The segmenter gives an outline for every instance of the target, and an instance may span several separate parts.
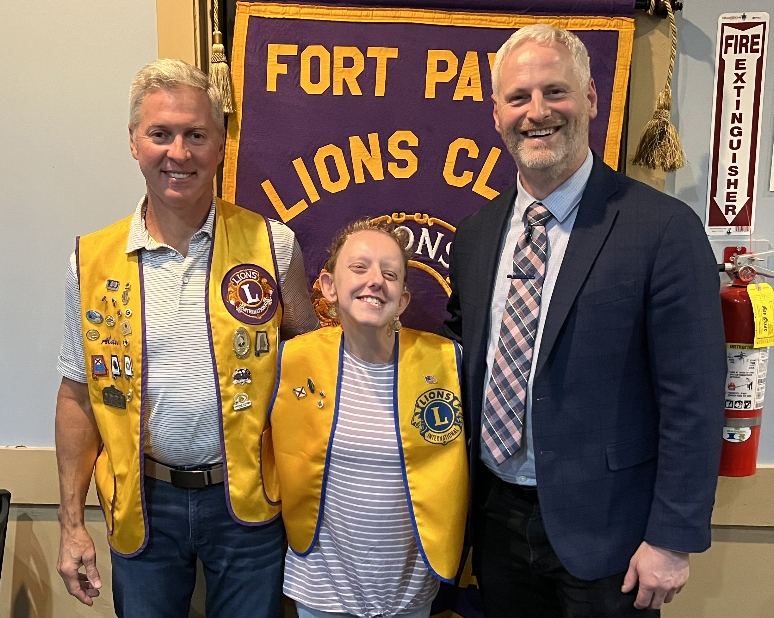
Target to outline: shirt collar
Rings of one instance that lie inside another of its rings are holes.
[[[147,202],[147,197],[145,196],[139,201],[131,222],[128,239],[125,252],[130,253],[141,249],[154,250],[165,245],[154,240],[150,235],[145,224],[145,214]],[[192,238],[197,238],[204,234],[211,238],[213,234],[216,199],[214,195],[207,219],[200,230],[195,233]]]
[[[590,148],[585,160],[572,176],[543,200],[537,200],[526,191],[521,183],[520,175],[517,175],[517,193],[514,211],[521,219],[529,206],[536,201],[540,201],[551,213],[554,219],[561,223],[570,215],[580,201],[591,173],[593,165],[593,158]]]

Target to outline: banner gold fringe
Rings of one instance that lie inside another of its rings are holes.
[[[213,0],[213,21],[214,25],[213,40],[211,59],[209,77],[212,84],[217,88],[221,95],[223,102],[224,112],[227,116],[235,111],[233,91],[231,80],[231,76],[225,53],[225,49],[222,43],[222,34],[219,30],[218,5],[218,0]]]
[[[671,84],[676,56],[677,29],[674,15],[670,0],[664,0],[670,22],[671,53],[667,79],[664,89],[659,93],[656,109],[652,118],[645,127],[633,159],[634,164],[654,169],[658,166],[665,172],[673,172],[685,166],[685,158],[677,131],[671,122],[670,113],[672,105],[672,95]],[[656,0],[651,0],[649,14],[653,14],[656,4]]]

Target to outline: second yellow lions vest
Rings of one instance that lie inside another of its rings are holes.
[[[262,446],[267,425],[267,410],[275,377],[278,334],[282,316],[282,307],[270,231],[264,217],[217,199],[206,303],[212,355],[200,361],[213,364],[221,419],[220,429],[226,478],[225,490],[229,509],[236,522],[257,525],[277,517],[281,507],[265,497],[261,467]],[[89,395],[103,445],[95,465],[95,481],[112,548],[121,555],[132,556],[142,551],[147,543],[147,521],[143,491],[147,360],[144,336],[144,288],[141,251],[125,252],[132,216],[101,230],[78,239],[76,250],[81,302],[83,339]]]
[[[456,346],[450,341],[439,336],[404,328],[396,335],[395,400],[395,420],[407,501],[418,548],[428,569],[440,580],[452,581],[457,573],[462,552],[468,496],[468,468],[460,398],[459,361]],[[302,556],[310,553],[316,544],[321,521],[332,435],[335,431],[343,354],[343,337],[341,327],[330,327],[296,337],[282,344],[276,390],[270,411],[271,432],[288,542],[293,551]]]

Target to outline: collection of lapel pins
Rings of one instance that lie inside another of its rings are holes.
[[[239,326],[233,334],[233,351],[237,359],[243,360],[249,358],[253,353],[257,358],[270,351],[269,339],[267,330],[256,330],[254,344],[250,332],[244,327]],[[241,385],[251,383],[252,377],[249,368],[239,367],[232,374],[233,385]],[[236,411],[245,409],[253,405],[246,392],[240,391],[234,395],[233,409]]]
[[[85,315],[87,321],[96,326],[103,324],[109,328],[114,328],[116,324],[116,317],[107,313],[110,305],[115,309],[117,318],[126,318],[119,325],[125,349],[130,346],[129,336],[133,333],[129,319],[132,315],[131,309],[120,310],[115,297],[109,300],[106,294],[102,299],[105,316],[97,310],[88,310]],[[236,357],[241,360],[248,358],[253,353],[258,357],[270,351],[268,333],[265,329],[256,331],[254,349],[251,335],[245,327],[238,327],[233,336],[233,350]],[[131,356],[124,354],[123,369],[118,354],[110,354],[111,360],[109,371],[104,355],[91,355],[92,379],[97,380],[111,376],[115,380],[121,378],[128,380],[133,377],[133,366]],[[112,384],[103,389],[103,403],[108,406],[126,410],[126,402],[133,400],[133,392],[131,388],[125,393]],[[236,368],[232,377],[234,385],[251,384],[252,378],[249,368]],[[252,406],[252,402],[246,392],[239,392],[234,395],[233,409],[238,411]],[[118,346],[122,343],[109,333],[101,342],[101,345]],[[120,281],[108,278],[106,285],[107,291],[116,292],[120,287]],[[120,301],[124,307],[129,303],[130,284],[126,283]],[[85,335],[88,340],[95,341],[101,337],[99,330],[90,328]],[[307,396],[306,388],[301,386],[292,389],[296,398],[301,399]],[[313,380],[309,376],[306,386],[311,394],[315,394],[316,388]],[[325,392],[320,389],[317,407],[322,409],[324,405]]]
[[[129,387],[125,392],[117,387],[116,382],[120,379],[126,379],[128,388],[129,380],[134,377],[132,357],[126,352],[123,356],[123,366],[119,354],[114,354],[111,348],[109,368],[106,359],[107,354],[96,354],[91,356],[92,379],[112,378],[114,383],[102,389],[103,403],[107,406],[125,410],[127,402],[133,400],[133,391]],[[128,319],[132,314],[130,309],[121,310],[115,298],[104,295],[101,300],[104,307],[102,312],[92,309],[85,311],[86,321],[95,326],[99,326],[103,324],[109,329],[115,328],[117,322],[116,317],[109,313],[111,306],[115,311],[118,318],[126,317],[119,326],[123,340],[123,347],[128,349],[131,341],[127,337],[133,333]],[[108,331],[105,337],[101,339],[100,345],[105,346],[118,347],[122,343]],[[98,328],[91,328],[85,334],[87,340],[92,341],[98,341],[102,336]],[[107,279],[106,286],[107,292],[117,292],[120,287],[120,281],[113,279]],[[121,298],[121,303],[124,307],[129,303],[130,297],[129,292],[131,288],[130,284],[126,282]]]
[[[306,389],[302,386],[293,388],[293,392],[297,400],[299,400],[307,396],[307,388],[310,393],[315,394],[316,388],[313,379],[309,377],[306,384]],[[326,396],[324,391],[320,390],[318,394],[320,398],[317,403],[317,407],[321,409],[325,406],[323,400]]]

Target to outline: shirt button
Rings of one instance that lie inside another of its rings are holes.
[[[525,476],[521,476],[520,475],[519,480],[521,483],[525,483],[527,481],[527,477]]]
[[[188,276],[184,276],[183,279],[182,278],[184,284],[185,284],[189,283],[190,279]]]

